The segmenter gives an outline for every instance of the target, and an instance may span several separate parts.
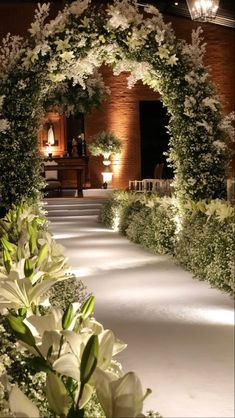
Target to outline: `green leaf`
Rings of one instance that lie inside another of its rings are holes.
[[[64,313],[62,319],[62,326],[64,330],[68,329],[70,325],[71,324],[74,317],[74,311],[73,306],[70,302]]]
[[[43,372],[47,373],[53,371],[53,370],[49,362],[45,359],[41,357],[35,357],[33,358],[29,358],[27,361],[32,368],[37,372],[43,371]]]
[[[3,258],[4,266],[8,274],[9,274],[11,269],[12,263],[12,259],[9,252],[7,251],[9,250],[3,249]]]
[[[89,380],[93,373],[96,367],[97,363],[99,347],[98,336],[96,335],[92,335],[89,339],[84,349],[81,360],[80,373],[81,384],[84,386]]]
[[[33,254],[34,253],[36,248],[37,248],[37,240],[36,242],[37,233],[36,228],[34,223],[30,224],[29,222],[28,226],[29,240],[29,245],[31,254]]]
[[[77,386],[77,382],[75,382],[75,380],[71,377],[64,378],[66,377],[64,377],[63,381],[65,386],[68,393],[70,393],[70,395],[76,391],[78,384]]]
[[[3,248],[4,249],[10,253],[16,252],[15,251],[16,247],[15,244],[10,243],[6,237],[7,236],[3,236],[1,239],[1,243]]]
[[[33,265],[31,260],[30,259],[26,259],[24,265],[24,273],[26,278],[30,278],[32,275],[34,271]]]
[[[18,315],[24,319],[25,319],[27,312],[27,308],[21,308],[19,309],[18,310]]]
[[[42,264],[46,257],[48,253],[49,249],[48,243],[46,243],[42,245],[39,251],[36,264],[35,266],[38,267]]]
[[[81,310],[81,314],[82,320],[84,320],[88,318],[94,310],[94,306],[95,300],[94,296],[90,296],[85,302],[82,307]]]
[[[15,316],[11,314],[9,314],[6,318],[12,330],[17,338],[22,341],[31,346],[35,346],[35,340],[33,335],[30,330],[27,326],[23,321],[24,318],[19,316]]]

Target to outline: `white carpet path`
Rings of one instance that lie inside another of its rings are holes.
[[[50,228],[58,242],[63,245],[73,271],[79,274],[89,291],[93,292],[96,298],[95,316],[105,327],[113,330],[116,336],[126,342],[129,346],[118,357],[126,371],[133,370],[138,374],[144,387],[150,387],[153,391],[145,403],[145,410],[152,409],[159,412],[166,418],[223,418],[234,417],[234,306],[231,298],[217,290],[213,289],[206,283],[193,279],[191,274],[175,264],[170,257],[153,255],[139,246],[130,242],[116,232],[110,231],[97,222],[97,216],[92,214],[92,205],[87,210],[87,215],[77,216],[76,212],[71,212],[72,216],[64,216],[66,206],[58,207],[58,213],[51,211],[49,202],[49,211],[52,222]],[[63,206],[67,203],[74,204],[72,200],[64,199]],[[58,204],[57,200],[49,199],[49,201]]]

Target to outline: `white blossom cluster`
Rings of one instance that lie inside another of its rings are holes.
[[[235,112],[231,112],[229,115],[225,116],[221,122],[220,127],[221,130],[224,131],[230,140],[231,142],[235,142],[235,129],[233,125],[232,124],[235,120]]]
[[[191,44],[187,44],[185,43],[183,47],[183,54],[185,54],[195,66],[203,66],[203,58],[205,51],[206,47],[206,43],[202,43],[202,36],[201,36],[203,32],[201,27],[196,28],[198,29],[192,31],[192,42]]]
[[[136,7],[137,3],[136,1],[132,2],[132,4],[127,0],[121,1],[123,0],[117,0],[114,5],[109,5],[107,9],[108,17],[109,15],[108,23],[108,27],[110,27],[110,29],[118,29],[122,31],[128,29],[131,24],[135,24],[136,25],[142,21],[143,17],[141,14],[136,13]]]
[[[0,50],[0,80],[5,78],[10,70],[13,66],[18,60],[23,51],[22,46],[22,38],[19,36],[13,36],[9,33],[3,38],[2,43]]]
[[[8,121],[4,118],[0,118],[0,132],[4,133],[4,132],[10,128],[10,125]],[[0,114],[1,116],[2,106],[3,108],[4,95],[3,95],[1,96],[0,97]]]
[[[31,25],[30,29],[28,30],[32,37],[36,38],[39,41],[44,39],[45,37],[43,31],[45,23],[45,21],[49,14],[50,8],[50,4],[48,3],[44,3],[42,4],[38,3],[38,6],[35,12],[34,21]]]

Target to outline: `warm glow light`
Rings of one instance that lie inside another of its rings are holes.
[[[112,182],[112,177],[113,173],[107,170],[108,171],[105,171],[101,173],[103,177],[103,183],[107,183],[110,187],[111,180]]]
[[[46,155],[48,156],[52,155],[52,146],[49,144],[46,148]]]
[[[121,165],[121,154],[116,154],[114,158],[112,164],[112,168],[114,175],[118,177],[120,175]]]
[[[187,2],[191,17],[194,20],[205,22],[213,20],[216,16],[216,14],[218,10],[219,4],[219,0],[187,0]]]
[[[120,218],[119,214],[117,210],[115,210],[113,222],[113,229],[115,232],[119,230]]]

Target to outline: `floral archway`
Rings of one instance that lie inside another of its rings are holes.
[[[176,38],[170,24],[165,24],[159,11],[151,5],[139,9],[136,0],[116,0],[113,4],[97,9],[87,0],[77,0],[67,7],[52,21],[45,23],[49,13],[49,5],[39,5],[35,15],[35,21],[31,24],[29,40],[24,41],[18,37],[8,37],[4,40],[0,59],[1,65],[0,98],[0,169],[2,202],[7,207],[26,198],[37,199],[44,182],[41,177],[41,160],[38,154],[37,143],[38,124],[42,115],[45,98],[53,92],[58,84],[68,80],[74,85],[85,89],[87,81],[103,63],[112,66],[115,75],[123,71],[131,72],[128,81],[130,88],[138,79],[160,93],[170,115],[170,122],[168,128],[171,138],[168,159],[174,170],[174,186],[177,197],[183,200],[221,197],[225,196],[225,176],[227,160],[227,148],[226,143],[230,130],[228,118],[223,119],[221,106],[214,87],[208,77],[208,73],[202,62],[205,45],[201,44],[201,32],[200,28],[192,34],[192,45]]]

